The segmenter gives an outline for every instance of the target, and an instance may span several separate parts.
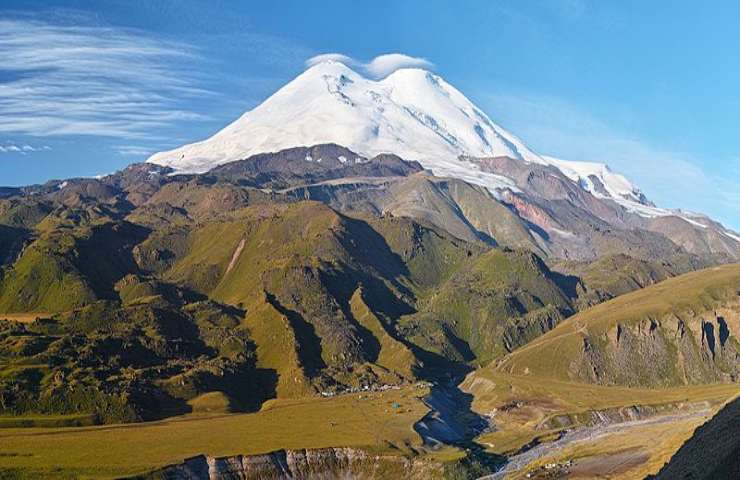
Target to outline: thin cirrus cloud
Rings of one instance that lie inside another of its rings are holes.
[[[184,99],[210,94],[207,90],[200,88],[197,80],[185,67],[198,59],[198,53],[188,45],[151,39],[139,32],[103,27],[59,26],[37,21],[5,19],[0,22],[0,133],[37,136],[82,135],[113,136],[131,138],[151,138],[152,129],[184,121],[202,119],[202,115],[177,107]]]
[[[27,144],[18,144],[11,142],[7,142],[4,144],[0,144],[0,153],[9,153],[20,154],[24,155],[30,153],[38,152],[47,151],[51,150],[51,147],[47,145],[39,146],[34,146]]]
[[[135,145],[122,145],[120,146],[116,146],[115,149],[118,153],[124,156],[130,156],[145,157],[154,153],[153,149],[148,147]]]
[[[327,61],[334,61],[343,63],[350,67],[355,68],[372,77],[380,79],[385,77],[397,70],[403,68],[420,68],[429,69],[434,68],[434,64],[426,59],[421,57],[414,57],[398,53],[393,53],[380,55],[367,62],[359,61],[347,55],[336,53],[328,53],[314,56],[307,60],[306,65],[310,67],[319,63]]]

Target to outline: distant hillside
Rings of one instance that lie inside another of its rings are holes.
[[[572,280],[552,272],[536,255],[522,250],[494,249],[483,240],[464,241],[433,225],[391,215],[343,214],[320,202],[301,201],[292,196],[197,176],[172,177],[135,167],[105,179],[37,187],[36,193],[3,199],[8,222],[0,231],[9,251],[0,275],[0,408],[7,413],[92,413],[99,422],[150,419],[206,408],[227,411],[251,410],[272,397],[293,397],[409,383],[441,370],[468,369],[468,364],[486,362],[548,330],[574,311]]]
[[[258,408],[266,399],[384,388],[464,372],[537,344],[539,338],[581,309],[710,262],[651,234],[599,231],[610,254],[594,262],[558,259],[542,232],[485,189],[460,180],[433,178],[416,164],[391,155],[365,158],[335,144],[290,149],[224,165],[203,175],[182,175],[153,164],[134,165],[101,179],[73,179],[14,189],[0,203],[0,410],[9,413],[88,413],[98,422],[151,419],[198,410],[243,411]],[[715,317],[695,308],[708,321],[697,328],[698,317],[681,317],[681,347],[666,334],[647,344],[637,327],[620,322],[618,354],[601,355],[615,333],[594,335],[572,347],[574,363],[555,370],[564,376],[602,383],[673,384],[735,379],[737,320],[722,310]],[[676,331],[673,320],[656,320]],[[632,241],[648,240],[633,250]]]
[[[647,259],[670,256],[678,249],[711,261],[740,261],[740,235],[703,215],[661,208],[649,201],[638,187],[603,163],[569,161],[538,154],[513,133],[501,127],[460,91],[437,74],[417,68],[401,68],[381,80],[369,79],[336,59],[315,63],[260,104],[209,138],[152,155],[147,161],[185,173],[210,173],[235,178],[242,182],[259,182],[263,167],[277,173],[265,183],[273,188],[300,173],[306,184],[329,179],[363,177],[370,170],[354,168],[368,160],[397,156],[417,162],[436,177],[460,180],[487,190],[492,196],[506,203],[520,220],[526,222],[545,250],[562,259],[591,260],[606,254],[624,253]],[[311,174],[329,165],[341,166],[344,174],[320,175]],[[391,160],[384,176],[399,175]],[[331,145],[318,153],[313,145]]]
[[[549,330],[574,312],[573,299],[575,293],[564,278],[550,271],[538,257],[528,252],[491,250],[455,273],[450,279],[424,295],[418,313],[401,318],[401,328],[416,344],[457,360],[483,365],[536,338]]]
[[[518,375],[543,376],[610,385],[645,386],[663,386],[739,380],[740,369],[740,264],[733,264],[681,275],[593,307],[571,317],[546,334],[501,360],[492,368]]]

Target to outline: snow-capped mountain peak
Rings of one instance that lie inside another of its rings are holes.
[[[169,166],[181,171],[201,172],[223,163],[245,158],[253,154],[280,150],[285,148],[336,142],[368,157],[383,153],[393,153],[410,160],[417,160],[436,174],[462,177],[491,188],[509,184],[503,179],[478,171],[468,163],[457,160],[460,155],[483,157],[504,156],[543,164],[542,158],[530,150],[516,137],[494,123],[460,92],[434,73],[415,68],[399,69],[380,81],[367,79],[342,63],[335,61],[325,61],[311,67],[259,105],[207,140],[153,155],[150,162]]]
[[[514,182],[507,177],[482,170],[480,164],[463,157],[506,157],[527,162],[555,166],[570,178],[598,197],[608,197],[634,210],[651,208],[640,191],[622,176],[612,172],[603,164],[565,161],[539,155],[530,149],[517,137],[496,124],[456,88],[434,73],[418,68],[401,68],[380,80],[367,79],[340,61],[328,60],[312,66],[252,110],[246,113],[209,139],[153,155],[148,161],[186,172],[203,172],[221,164],[245,158],[258,153],[273,152],[293,147],[335,143],[369,158],[382,153],[394,153],[408,160],[416,160],[436,175],[454,177],[495,190],[499,188],[516,189]]]

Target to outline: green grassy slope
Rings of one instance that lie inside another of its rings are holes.
[[[557,283],[558,278],[534,255],[520,251],[490,250],[482,245],[468,243],[401,217],[350,218],[314,201],[289,204],[251,206],[222,216],[195,228],[159,230],[136,249],[142,265],[161,277],[250,312],[249,305],[259,305],[264,298],[285,317],[301,347],[300,367],[312,377],[320,372],[329,376],[318,381],[322,388],[334,382],[378,376],[378,371],[355,370],[351,365],[371,364],[389,369],[378,360],[391,339],[410,353],[416,347],[452,360],[485,362],[553,327],[560,319],[572,312],[571,299]],[[412,362],[390,373],[408,379]],[[369,327],[358,319],[357,308],[362,319],[376,318]],[[354,296],[361,288],[363,308]]]
[[[0,429],[0,478],[44,479],[73,478],[111,479],[143,474],[164,466],[179,463],[192,456],[203,454],[222,456],[259,454],[279,449],[346,447],[368,448],[371,452],[389,455],[401,455],[421,446],[421,440],[412,425],[429,411],[419,398],[426,393],[425,389],[408,387],[401,390],[344,395],[326,399],[320,398],[272,401],[259,412],[233,415],[193,415],[142,424],[59,429],[47,428],[14,428]]]
[[[144,238],[147,232],[145,228],[125,222],[104,221],[95,223],[63,223],[54,227],[46,225],[44,230],[25,234],[36,237],[19,255],[15,262],[6,265],[0,280],[0,312],[61,312],[87,305],[97,300],[115,298],[114,284],[126,274],[139,272],[131,254],[132,247]]]
[[[14,227],[31,228],[37,224],[52,211],[53,207],[47,203],[28,199],[12,198],[10,199],[0,199],[0,224],[2,224]]]
[[[466,369],[497,359],[555,327],[582,304],[582,282],[550,270],[538,257],[523,250],[497,249],[477,236],[471,243],[424,222],[392,215],[343,214],[320,202],[304,201],[269,190],[259,190],[205,176],[161,176],[144,165],[104,180],[75,180],[61,188],[58,183],[35,187],[37,194],[0,201],[0,242],[11,250],[0,274],[0,311],[23,323],[3,323],[0,357],[4,411],[28,414],[92,414],[100,421],[159,417],[199,409],[247,410],[274,396],[286,398],[408,382],[454,368]],[[532,240],[502,204],[478,208],[485,193],[459,183],[418,178],[411,181],[426,185],[428,205],[445,214],[429,220],[439,225],[450,214],[480,233],[529,245]],[[597,269],[583,270],[596,291],[614,294],[662,277],[663,271],[617,258]],[[723,379],[729,372],[734,336],[727,340],[715,321],[716,345],[706,345],[715,354],[708,363],[705,350],[687,350],[683,363],[687,383]],[[603,357],[581,355],[582,368],[574,373],[580,379],[590,364],[602,369]],[[599,275],[616,267],[624,268],[616,283],[598,284]],[[80,393],[58,393],[60,379],[73,379]],[[604,378],[596,381],[652,382],[652,377],[625,380]],[[37,317],[53,317],[52,321],[32,321]],[[493,215],[502,221],[485,224]],[[96,372],[96,361],[107,366]]]
[[[738,338],[740,334],[738,315],[740,308],[740,265],[732,264],[682,275],[590,308],[568,319],[549,332],[503,359],[495,368],[510,373],[611,384],[656,386],[721,381],[730,381],[738,375]]]
[[[267,397],[291,397],[413,381],[435,366],[491,358],[553,326],[570,305],[544,265],[533,255],[507,250],[492,251],[482,243],[469,243],[409,219],[389,216],[350,218],[318,202],[272,202],[269,196],[231,186],[211,190],[200,184],[187,183],[164,189],[130,213],[91,207],[88,199],[75,194],[64,198],[76,206],[57,209],[32,227],[32,241],[13,262],[5,265],[0,282],[0,309],[26,324],[5,323],[0,360],[4,411],[28,414],[93,414],[98,421],[134,420],[211,407],[212,399],[228,410],[253,408]],[[473,305],[475,312],[445,307],[444,296]],[[422,332],[442,328],[448,335],[430,342]],[[214,213],[213,203],[222,200],[227,208]],[[65,393],[62,378],[78,385]],[[51,322],[33,322],[35,316],[54,317]],[[443,318],[439,323],[423,321],[424,316]],[[94,362],[107,365],[96,373]]]
[[[426,293],[423,299],[419,313],[403,319],[403,325],[412,331],[414,341],[430,349],[463,360],[483,364],[506,353],[551,329],[563,318],[572,313],[571,299],[557,283],[557,279],[538,258],[529,252],[517,251],[491,250],[470,262],[446,282]]]
[[[266,373],[255,367],[255,351],[247,328],[242,325],[242,311],[200,298],[188,292],[150,278],[128,275],[114,286],[123,299],[96,301],[75,309],[24,322],[0,321],[0,411],[16,415],[90,413],[96,422],[134,421],[187,412],[193,408],[185,403],[208,392],[223,392],[233,410],[248,410],[258,407],[262,400],[274,396],[271,383],[263,381]]]
[[[565,274],[577,277],[582,285],[582,289],[579,293],[578,304],[580,310],[596,304],[645,287],[683,273],[691,271],[697,268],[690,259],[679,255],[669,261],[663,260],[657,260],[653,261],[631,257],[624,254],[617,254],[604,256],[591,262],[557,261],[553,262],[552,268]]]
[[[91,286],[74,264],[74,251],[76,240],[72,234],[60,233],[39,238],[23,251],[19,259],[5,271],[0,282],[0,312],[28,312],[32,311],[53,312],[68,310],[88,304],[97,298]]]

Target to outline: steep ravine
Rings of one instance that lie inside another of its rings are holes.
[[[431,411],[413,427],[424,439],[424,444],[430,451],[449,446],[454,446],[464,451],[466,456],[454,464],[447,465],[444,478],[472,478],[495,471],[500,468],[505,461],[504,457],[486,452],[482,446],[474,441],[476,437],[493,427],[490,418],[472,411],[472,395],[464,392],[459,388],[462,378],[455,377],[446,382],[435,384],[424,401]]]

